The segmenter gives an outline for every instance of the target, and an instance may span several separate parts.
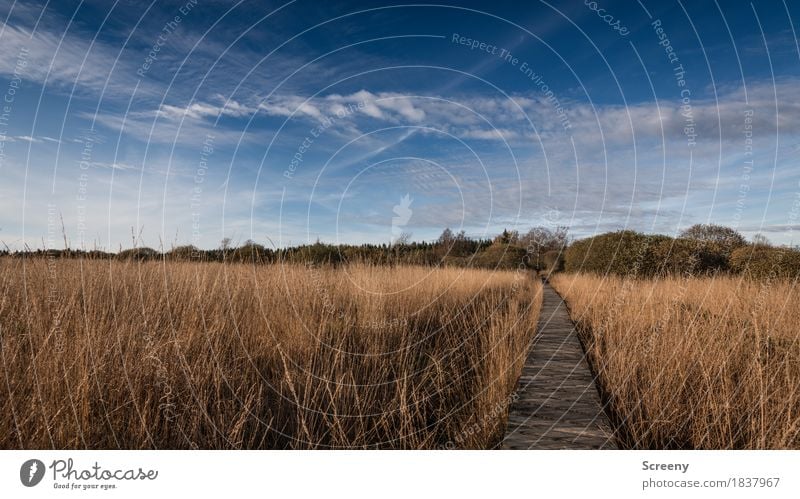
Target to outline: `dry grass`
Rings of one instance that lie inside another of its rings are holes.
[[[729,278],[660,279],[651,281],[581,275],[562,275],[551,279],[554,285],[566,300],[587,341],[591,358],[618,421],[623,423],[625,445],[636,448],[754,449],[800,449],[800,289],[792,282],[758,282]]]
[[[540,287],[534,280],[514,273],[456,269],[347,267],[341,269],[187,263],[132,263],[1,258],[0,263],[0,353],[2,379],[0,403],[0,448],[433,448],[451,442],[459,448],[491,447],[502,434],[508,397],[520,372],[529,340],[534,331],[541,298]]]

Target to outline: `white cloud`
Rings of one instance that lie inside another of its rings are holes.
[[[161,117],[166,119],[175,121],[184,118],[196,119],[211,118],[222,116],[242,117],[253,112],[253,110],[234,101],[230,101],[221,105],[217,105],[205,103],[193,103],[188,106],[183,108],[166,104],[161,106],[157,113]]]
[[[36,137],[23,135],[21,136],[8,137],[7,140],[11,138],[11,141],[16,141],[16,140],[28,142],[33,143],[42,143],[46,142],[53,143],[61,143],[61,140],[54,138],[46,136],[38,136]]]
[[[521,134],[513,130],[500,128],[494,129],[489,129],[471,128],[463,131],[459,134],[461,138],[466,138],[486,140],[496,140],[513,141],[521,137]]]

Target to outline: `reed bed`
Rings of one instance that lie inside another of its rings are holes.
[[[577,323],[613,417],[619,427],[622,444],[628,448],[749,449],[800,449],[800,292],[796,283],[789,281],[755,281],[729,277],[639,279],[576,274],[554,276],[551,281],[568,303],[572,317]]]
[[[509,400],[536,326],[542,286],[523,273],[415,267],[264,265],[175,262],[129,262],[0,258],[0,448],[103,448],[236,449],[247,448],[488,448],[502,437]]]

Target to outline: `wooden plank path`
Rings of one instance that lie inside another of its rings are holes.
[[[611,427],[605,414],[584,352],[563,300],[549,284],[545,284],[542,307],[535,336],[516,389],[519,397],[510,409],[507,429],[501,445],[502,449],[613,449],[617,448]]]

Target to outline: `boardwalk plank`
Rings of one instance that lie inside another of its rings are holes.
[[[580,342],[563,300],[552,287],[545,284],[543,302],[537,330],[516,389],[518,399],[510,408],[506,434],[500,447],[506,449],[612,449],[617,448],[611,427],[605,414]]]

